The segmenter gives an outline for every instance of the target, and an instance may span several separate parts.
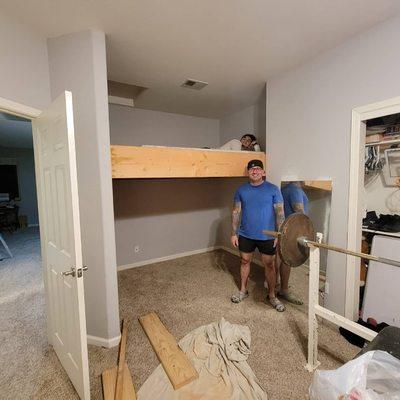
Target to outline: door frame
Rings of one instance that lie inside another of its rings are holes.
[[[37,198],[39,217],[40,245],[41,243],[41,257],[44,261],[47,259],[46,246],[43,244],[46,243],[46,235],[44,230],[40,221],[43,214],[43,200],[41,194],[40,179],[38,179],[40,161],[40,153],[37,147],[37,139],[35,131],[32,129],[33,140],[34,162],[37,193]],[[39,116],[42,112],[41,110],[34,108],[0,97],[0,112],[6,113],[32,120]],[[46,323],[47,337],[50,344],[52,344],[52,328],[51,330],[52,325],[51,316],[46,310]],[[50,300],[48,296],[48,290],[47,273],[43,269],[43,277],[45,292],[46,308],[48,305]],[[41,268],[48,263],[43,262]]]
[[[354,249],[360,252],[361,246],[363,206],[362,202],[364,183],[364,153],[366,133],[366,126],[365,121],[371,119],[393,114],[400,113],[400,97],[397,97],[355,108],[352,111],[350,159],[349,184],[347,246],[350,249]],[[346,282],[345,317],[352,320],[358,320],[360,278],[360,265],[357,258],[351,256],[347,256],[346,267]]]

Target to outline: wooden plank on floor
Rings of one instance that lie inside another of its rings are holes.
[[[123,319],[122,324],[122,332],[119,352],[119,356],[117,373],[115,393],[115,400],[123,400],[123,393],[124,377],[125,377],[124,373],[125,361],[126,343],[127,339],[127,325]]]
[[[113,367],[113,368],[105,370],[102,374],[103,388],[103,392],[104,400],[114,400],[114,399],[118,369],[118,366]],[[122,400],[136,400],[136,397],[131,375],[127,365],[125,362],[123,373],[123,391]]]
[[[175,390],[180,388],[198,378],[198,374],[183,351],[179,347],[174,337],[173,337],[162,323],[156,313],[151,313],[139,318],[139,320],[155,351],[157,356],[163,367]]]

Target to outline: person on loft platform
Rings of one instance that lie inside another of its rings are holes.
[[[254,135],[250,134],[246,134],[242,136],[240,140],[236,139],[233,139],[226,143],[222,146],[219,148],[222,150],[246,151],[255,151],[260,152],[261,150],[259,144],[257,143],[257,139]]]
[[[249,182],[238,188],[234,196],[234,203],[232,213],[232,227],[231,242],[233,246],[239,248],[241,260],[240,269],[241,282],[240,291],[231,296],[232,303],[239,303],[248,297],[247,285],[249,276],[252,257],[256,247],[261,254],[262,262],[265,268],[265,278],[268,283],[268,302],[279,312],[285,311],[285,307],[276,296],[275,290],[276,280],[275,257],[277,240],[264,234],[262,230],[278,230],[284,221],[284,205],[282,196],[279,188],[271,183],[264,180],[265,172],[262,160],[251,160],[247,166]]]

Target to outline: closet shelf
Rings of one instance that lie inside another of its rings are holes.
[[[362,228],[363,233],[364,232],[367,232],[376,234],[388,236],[395,237],[400,237],[400,232],[389,232],[374,230],[369,229],[365,228]]]
[[[365,146],[366,147],[374,146],[379,145],[399,144],[400,144],[400,139],[395,139],[393,140],[384,140],[376,142],[366,143]]]

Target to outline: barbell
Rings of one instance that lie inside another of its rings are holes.
[[[303,264],[309,257],[309,248],[312,246],[327,249],[333,251],[390,265],[400,267],[400,262],[394,260],[354,251],[324,243],[317,242],[316,233],[312,221],[307,215],[299,213],[293,213],[283,223],[278,232],[275,231],[263,230],[263,234],[278,238],[278,253],[283,262],[291,267],[297,267]]]

